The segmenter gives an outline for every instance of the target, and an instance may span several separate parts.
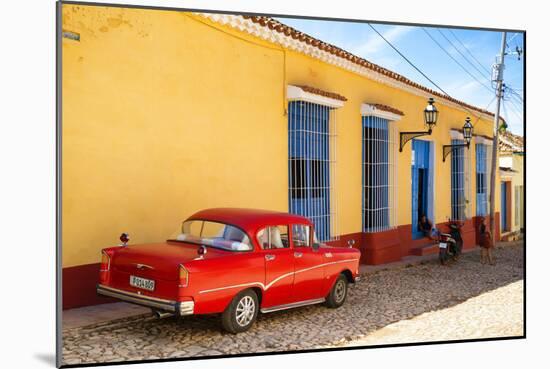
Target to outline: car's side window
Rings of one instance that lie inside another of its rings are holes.
[[[311,247],[310,236],[311,227],[306,225],[298,224],[294,224],[292,227],[292,236],[294,247]]]
[[[263,249],[280,249],[289,247],[288,226],[284,225],[277,226],[272,226],[266,227],[260,230],[257,234],[257,238],[258,242]]]

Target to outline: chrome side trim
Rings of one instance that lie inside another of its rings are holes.
[[[199,291],[199,294],[214,292],[227,289],[250,286],[256,285],[261,287],[264,291],[269,289],[273,284],[282,279],[286,277],[292,276],[296,274],[304,272],[329,265],[349,262],[354,261],[359,261],[358,257],[353,259],[347,259],[331,262],[321,264],[311,267],[287,273],[283,274],[276,278],[266,285],[261,282],[250,282],[241,284],[233,285],[204,290]]]
[[[101,285],[97,285],[97,293],[105,296],[117,298],[117,299],[145,306],[169,311],[172,312],[177,312],[176,307],[178,303],[174,301],[156,298],[154,297],[146,296]]]
[[[300,307],[310,305],[317,304],[325,302],[325,298],[320,298],[318,299],[313,299],[296,302],[292,303],[275,306],[267,308],[259,309],[263,313],[268,313],[283,310]]]
[[[258,286],[262,288],[264,290],[266,289],[263,283],[259,282],[249,282],[251,283],[246,283],[221,287],[212,289],[204,290],[199,291],[199,294],[214,292],[229,289],[243,287]]]
[[[135,264],[138,269],[149,269],[153,270],[155,268],[151,266],[146,264],[137,263]]]

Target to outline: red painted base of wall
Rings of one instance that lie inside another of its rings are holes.
[[[398,261],[406,256],[415,254],[414,250],[435,243],[427,238],[412,240],[412,225],[403,225],[394,229],[382,232],[372,233],[357,233],[342,235],[338,241],[329,242],[331,246],[347,247],[350,240],[354,241],[353,247],[361,250],[361,264],[378,265]],[[112,302],[117,300],[98,296],[95,291],[99,276],[99,263],[63,268],[63,309],[67,309]],[[467,250],[475,247],[479,239],[478,228],[481,217],[474,217],[473,219],[466,221],[462,229],[463,249]],[[496,239],[500,239],[500,213],[495,213]],[[440,223],[436,226],[445,232],[449,231],[445,223]],[[490,222],[487,216],[486,225]]]
[[[377,265],[382,264],[399,261],[405,256],[414,255],[422,255],[429,253],[422,249],[431,246],[436,242],[427,238],[415,239],[412,238],[412,225],[408,225],[403,225],[387,231],[374,233],[356,233],[342,236],[340,240],[328,243],[335,246],[347,246],[348,239],[355,239],[355,245],[353,246],[361,251],[361,264]],[[463,241],[463,250],[467,250],[475,248],[478,243],[479,237],[478,230],[481,217],[475,217],[466,221],[461,229]],[[496,239],[500,239],[500,234],[499,213],[497,212],[495,216]],[[444,232],[450,232],[446,222],[436,224],[436,227]],[[487,226],[489,223],[489,217],[486,218]]]
[[[62,290],[63,302],[62,300],[63,309],[68,309],[105,303],[116,302],[116,300],[106,297],[98,296],[96,292],[96,286],[99,282],[99,273],[100,263],[90,264],[66,268],[63,268],[62,277]]]

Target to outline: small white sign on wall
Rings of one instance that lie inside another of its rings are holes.
[[[415,151],[413,150],[411,150],[411,165],[414,166],[415,164]]]

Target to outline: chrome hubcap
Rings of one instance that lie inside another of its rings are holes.
[[[236,319],[237,323],[241,326],[245,326],[249,324],[252,320],[254,316],[255,310],[255,303],[253,299],[249,296],[244,296],[237,305],[236,312]]]
[[[335,289],[335,299],[337,303],[338,303],[342,302],[345,297],[346,289],[345,283],[343,280],[339,280],[336,284]]]

